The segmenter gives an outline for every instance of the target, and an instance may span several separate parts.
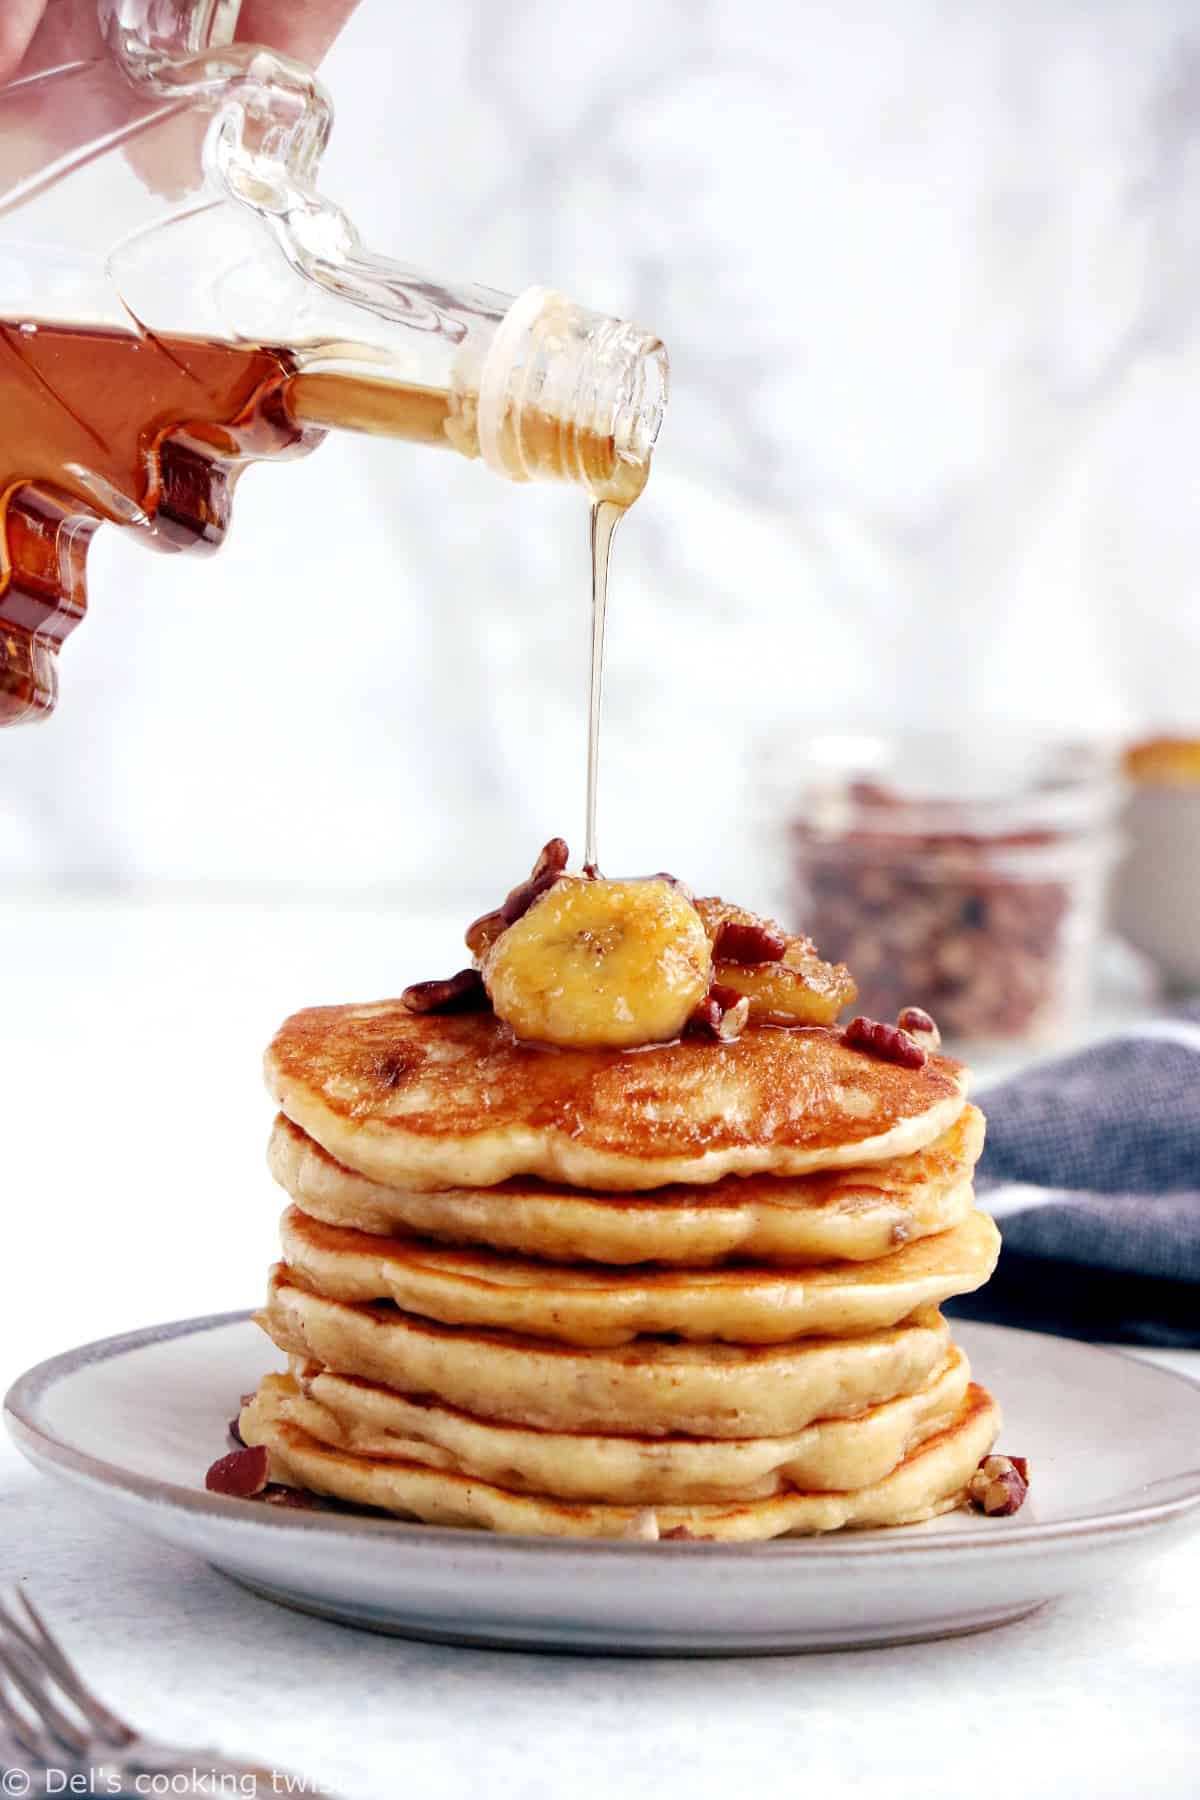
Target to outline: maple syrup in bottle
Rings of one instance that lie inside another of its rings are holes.
[[[474,457],[510,481],[562,479],[580,486],[595,504],[624,510],[643,488],[666,399],[667,359],[656,337],[536,287],[515,298],[487,288],[435,280],[365,249],[346,218],[313,185],[333,115],[312,72],[261,47],[232,43],[238,0],[53,0],[16,78],[0,91],[0,725],[43,718],[55,704],[58,648],[86,610],[86,556],[97,525],[108,520],[164,550],[217,548],[228,530],[234,489],[249,462],[307,453],[330,427],[380,433]]]

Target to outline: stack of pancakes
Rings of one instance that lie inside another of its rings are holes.
[[[285,1023],[267,1054],[268,1082],[282,1110],[271,1139],[271,1169],[290,1197],[262,1324],[291,1369],[265,1378],[240,1415],[244,1441],[268,1448],[273,1480],[426,1522],[545,1534],[743,1539],[914,1521],[954,1507],[1000,1427],[998,1410],[952,1342],[937,1305],[986,1281],[999,1251],[995,1225],[973,1206],[972,1174],[984,1134],[960,1065],[936,1055],[915,1071],[848,1047],[837,1030],[749,1028],[732,1044],[697,1038],[643,1051],[545,1051],[518,1044],[493,1014],[413,1015],[399,1001],[304,1011]]]

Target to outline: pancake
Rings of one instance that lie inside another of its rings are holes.
[[[704,1187],[669,1186],[634,1196],[583,1191],[519,1176],[491,1188],[418,1191],[382,1186],[340,1164],[281,1113],[276,1121],[267,1156],[273,1176],[307,1214],[331,1224],[384,1235],[406,1228],[452,1244],[479,1244],[552,1260],[590,1260],[616,1266],[657,1260],[677,1265],[703,1265],[737,1254],[766,1261],[872,1260],[904,1243],[955,1227],[972,1208],[972,1172],[983,1146],[984,1122],[979,1109],[968,1104],[950,1128],[923,1150],[858,1169],[820,1172],[798,1177],[733,1176]]]
[[[448,1327],[401,1311],[391,1304],[350,1304],[311,1293],[277,1264],[259,1322],[278,1348],[345,1374],[355,1375],[411,1395],[429,1395],[479,1416],[553,1430],[735,1437],[776,1436],[801,1429],[817,1417],[841,1416],[915,1390],[944,1362],[949,1350],[948,1328],[936,1312],[923,1313],[901,1325],[854,1339],[812,1338],[781,1346],[750,1348],[719,1343],[693,1344],[651,1337],[617,1348],[581,1349],[505,1332]]]
[[[807,1335],[846,1336],[885,1329],[916,1312],[982,1286],[996,1265],[1000,1236],[989,1216],[976,1210],[952,1231],[919,1240],[875,1261],[800,1267],[736,1264],[704,1269],[605,1269],[593,1264],[551,1265],[483,1249],[444,1247],[413,1235],[387,1239],[314,1221],[293,1205],[281,1220],[281,1248],[290,1272],[308,1290],[349,1304],[390,1299],[403,1311],[449,1325],[508,1331],[582,1347],[620,1346],[642,1336],[676,1335],[690,1341],[722,1340],[741,1345],[779,1344]]]
[[[287,1408],[295,1387],[288,1376],[268,1376],[241,1415],[240,1428],[246,1443],[268,1448],[273,1479],[347,1501],[434,1524],[563,1537],[627,1536],[642,1523],[636,1509],[522,1494],[451,1471],[403,1461],[375,1460],[323,1445],[290,1419]],[[658,1530],[684,1529],[704,1538],[740,1541],[825,1532],[849,1526],[867,1527],[917,1522],[959,1505],[973,1473],[994,1442],[1000,1426],[999,1410],[986,1391],[972,1383],[957,1414],[942,1431],[926,1440],[880,1481],[856,1490],[819,1493],[793,1490],[765,1498],[720,1503],[655,1506]]]
[[[285,1022],[266,1053],[266,1083],[285,1114],[340,1162],[384,1185],[409,1188],[488,1187],[519,1174],[606,1190],[637,1191],[677,1182],[708,1183],[733,1174],[801,1175],[817,1169],[858,1166],[919,1151],[949,1128],[965,1105],[967,1070],[937,1055],[915,1071],[848,1047],[835,1029],[750,1027],[732,1044],[698,1038],[640,1051],[549,1051],[520,1044],[493,1014],[417,1015],[395,1001],[304,1010]]]
[[[942,1428],[963,1404],[970,1366],[956,1347],[941,1368],[913,1394],[879,1404],[845,1419],[819,1419],[797,1432],[778,1437],[727,1440],[629,1437],[542,1431],[484,1420],[427,1399],[416,1399],[294,1359],[292,1371],[297,1391],[288,1401],[287,1417],[314,1439],[358,1456],[415,1462],[482,1479],[518,1492],[551,1493],[561,1499],[630,1504],[762,1497],[795,1488],[822,1491],[863,1487],[883,1478],[915,1445]]]

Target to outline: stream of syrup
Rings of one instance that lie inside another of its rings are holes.
[[[613,500],[593,503],[590,518],[590,539],[592,582],[592,619],[589,682],[585,845],[584,868],[589,875],[598,873],[597,831],[596,827],[600,728],[602,705],[608,575],[611,547],[615,531],[627,508]]]

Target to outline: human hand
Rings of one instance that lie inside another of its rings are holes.
[[[311,66],[316,66],[356,6],[358,0],[245,0],[235,35],[240,42],[263,43],[292,55]],[[43,19],[50,7],[50,0],[4,0],[0,8],[0,87],[17,72],[41,24],[52,29],[53,17]]]

